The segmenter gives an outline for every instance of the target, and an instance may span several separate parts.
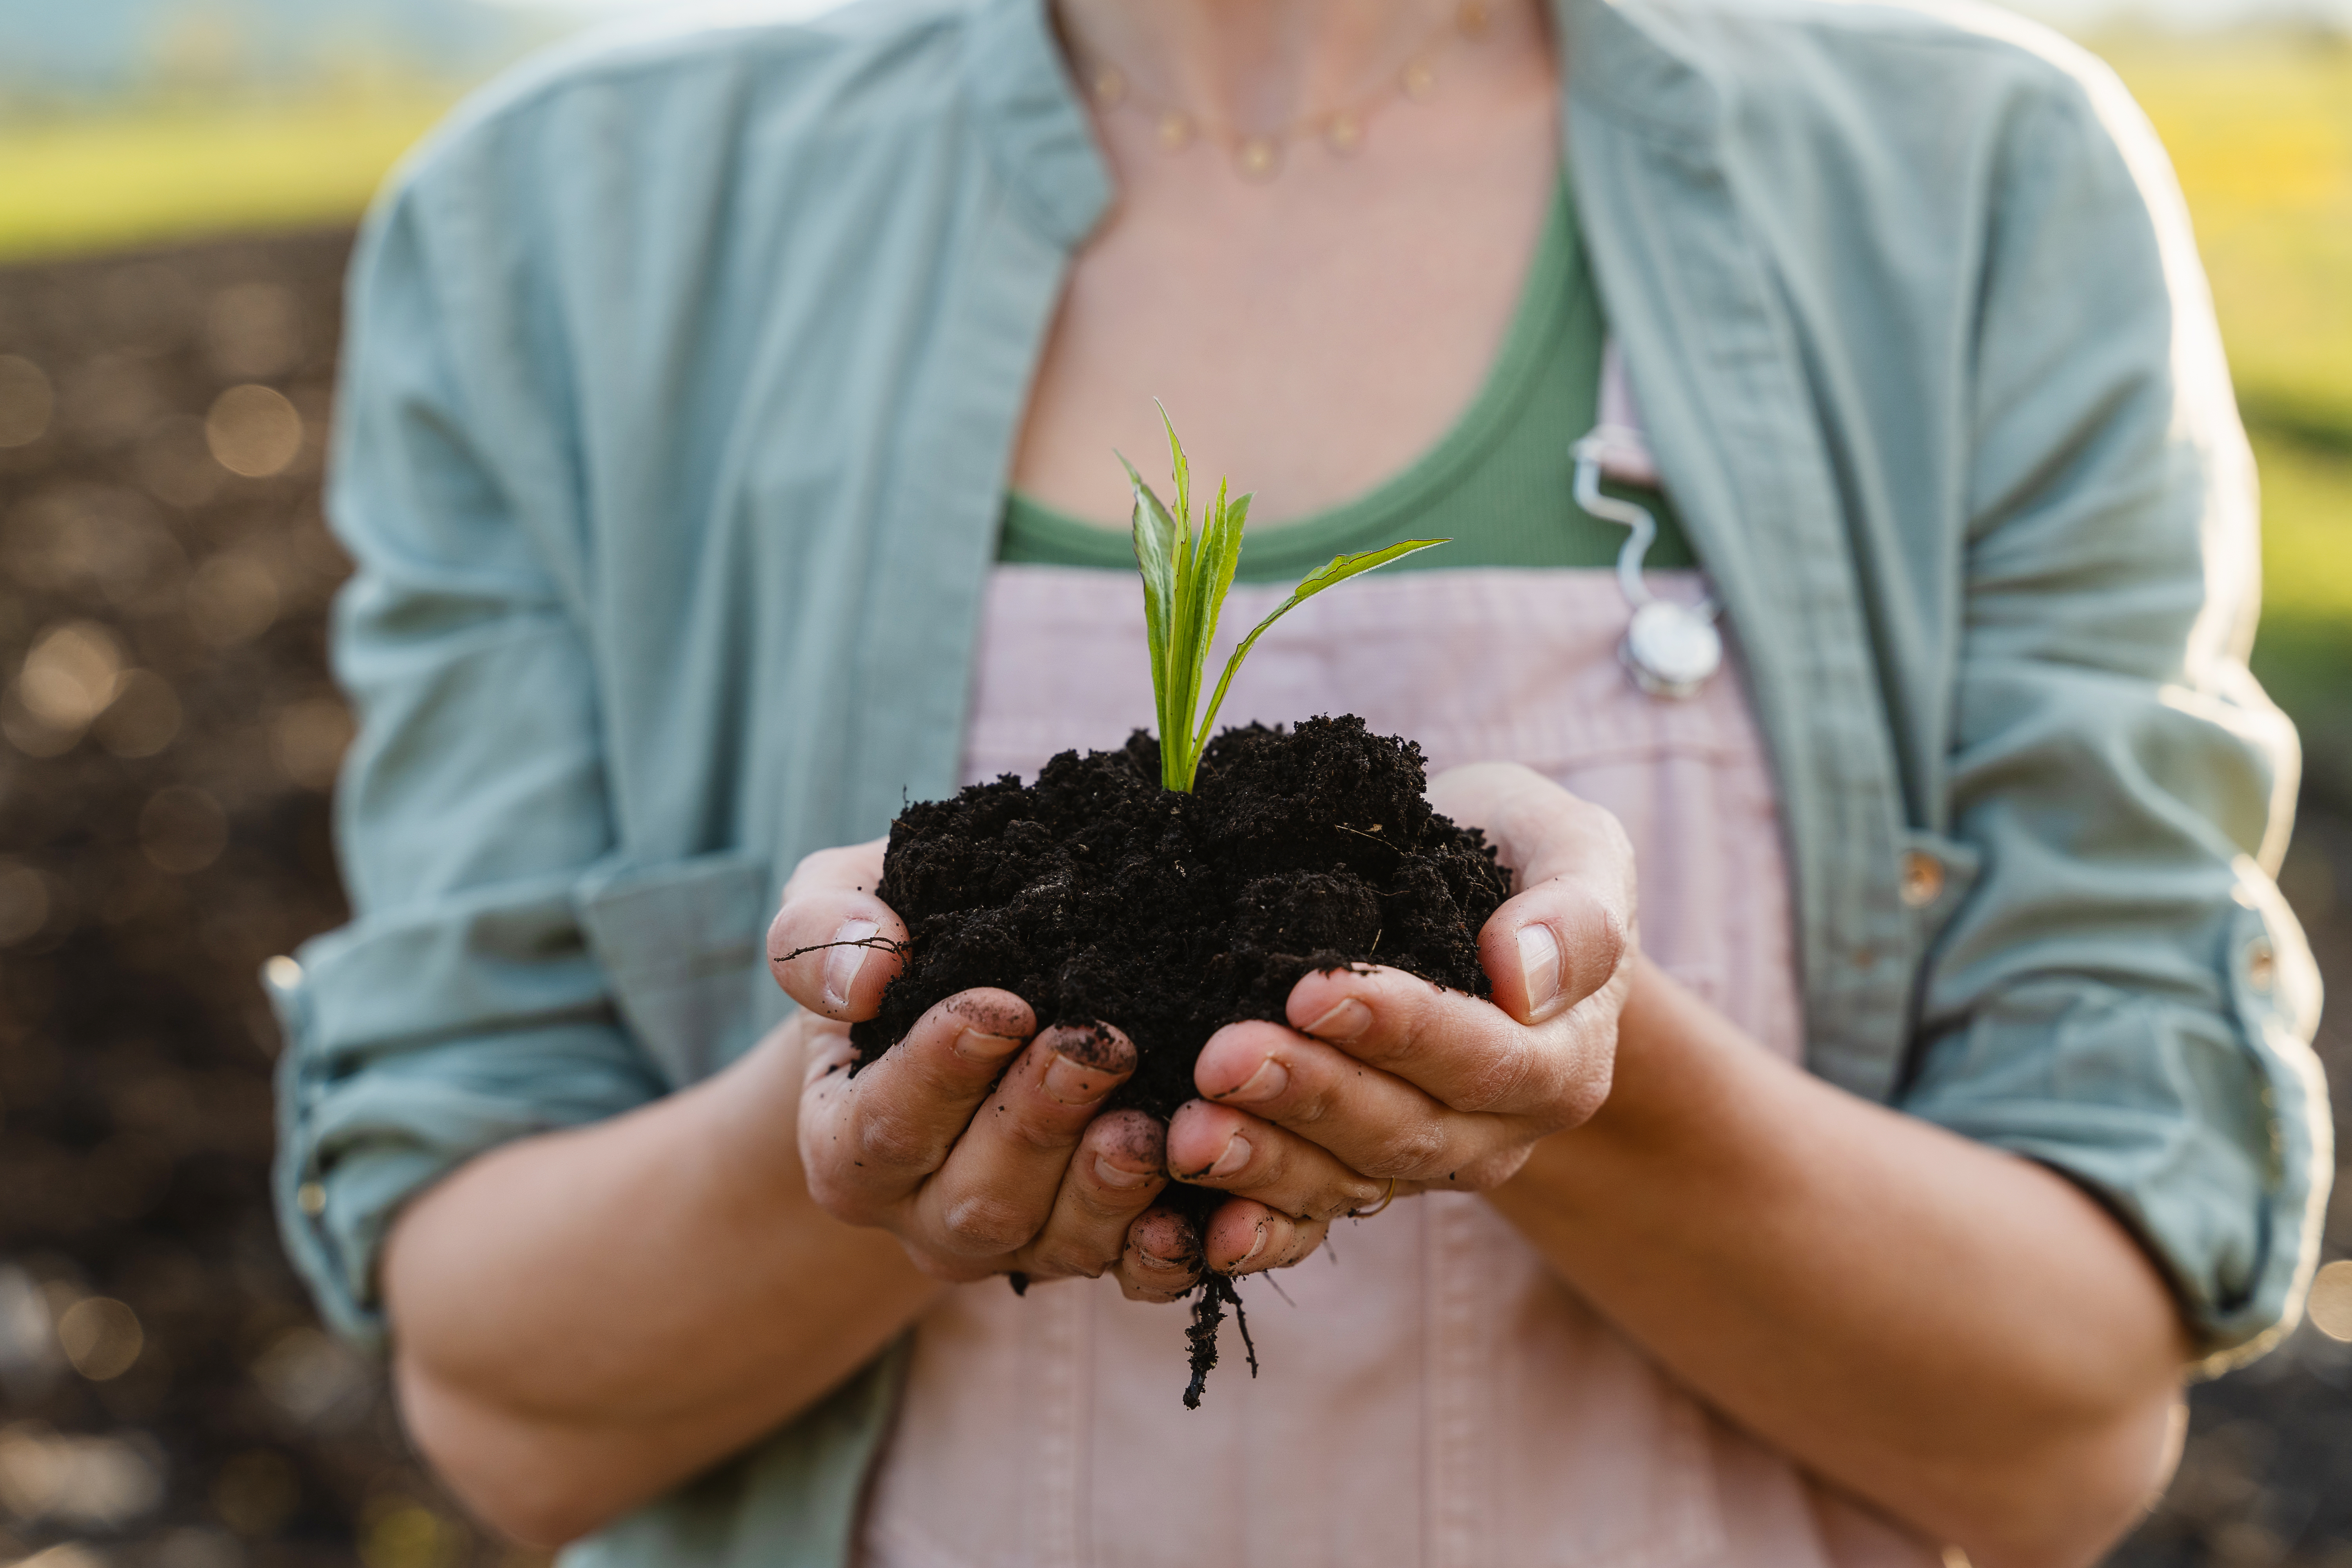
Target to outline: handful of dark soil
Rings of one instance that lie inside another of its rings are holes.
[[[1475,945],[1479,929],[1508,894],[1510,879],[1478,830],[1462,828],[1427,805],[1422,753],[1411,741],[1369,734],[1360,718],[1315,718],[1287,731],[1255,725],[1224,731],[1208,745],[1192,794],[1162,789],[1158,742],[1139,730],[1120,751],[1057,755],[1027,787],[1012,775],[904,810],[893,826],[878,894],[909,926],[909,952],[877,1016],[852,1028],[862,1066],[903,1036],[928,1008],[965,988],[1000,986],[1029,1002],[1041,1026],[1108,1022],[1136,1045],[1139,1068],[1105,1107],[1135,1106],[1164,1120],[1194,1094],[1193,1061],[1214,1030],[1244,1018],[1283,1021],[1289,989],[1307,973],[1362,963],[1387,964],[1479,997],[1490,993]],[[1230,1279],[1208,1274],[1196,1304],[1190,1405],[1197,1405],[1225,1303],[1240,1308]],[[1178,1184],[1160,1200],[1202,1224],[1223,1194]]]

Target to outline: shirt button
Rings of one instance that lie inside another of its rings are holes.
[[[2258,939],[2249,945],[2246,954],[2246,975],[2249,984],[2257,992],[2269,993],[2274,984],[2276,965],[2276,954],[2273,945],[2266,939]]]
[[[278,992],[290,992],[299,988],[305,976],[301,964],[290,956],[281,954],[269,959],[264,967],[264,973],[267,984]]]
[[[299,1208],[306,1216],[315,1219],[322,1215],[326,1206],[327,1195],[322,1184],[314,1181],[302,1184],[297,1190],[296,1198]]]
[[[1945,868],[1939,858],[1925,851],[1912,850],[1903,856],[1899,895],[1906,907],[1921,910],[1932,904],[1942,895],[1946,881]]]

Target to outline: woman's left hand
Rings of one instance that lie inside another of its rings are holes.
[[[1250,1194],[1222,1204],[1203,1237],[1208,1267],[1234,1275],[1286,1266],[1313,1253],[1334,1217],[1430,1188],[1485,1192],[1517,1173],[1538,1139],[1589,1120],[1608,1096],[1622,1011],[1636,955],[1634,869],[1630,841],[1614,817],[1522,766],[1478,763],[1440,774],[1429,790],[1437,810],[1485,831],[1514,874],[1515,893],[1481,929],[1478,951],[1494,992],[1490,1001],[1441,989],[1402,971],[1370,966],[1310,973],[1295,985],[1286,1009],[1290,1026],[1251,1021],[1220,1029],[1199,1055],[1194,1079],[1202,1098],[1179,1108],[1167,1131],[1169,1170],[1184,1182]]]

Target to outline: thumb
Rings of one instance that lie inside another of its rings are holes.
[[[878,1010],[883,991],[902,967],[908,931],[898,915],[872,892],[881,876],[883,842],[818,852],[803,860],[784,888],[782,905],[770,928],[766,943],[771,969],[782,988],[804,1008],[825,1017],[846,1021],[868,1019]]]
[[[1630,838],[1612,814],[1517,763],[1481,763],[1447,771],[1431,783],[1431,804],[1455,821],[1483,829],[1513,876],[1513,895],[1489,919],[1479,933],[1480,958],[1493,985],[1495,1004],[1522,1024],[1539,1023],[1566,1012],[1607,984],[1634,949],[1637,926],[1635,865]]]

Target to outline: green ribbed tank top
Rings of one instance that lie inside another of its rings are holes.
[[[1340,553],[1371,550],[1408,538],[1449,537],[1452,543],[1405,557],[1387,571],[1475,567],[1602,567],[1613,564],[1628,531],[1589,515],[1574,502],[1571,446],[1595,425],[1606,323],[1579,235],[1573,201],[1563,182],[1497,360],[1469,407],[1433,448],[1373,490],[1341,505],[1296,520],[1249,523],[1237,574],[1244,581],[1295,581]],[[997,560],[1133,571],[1135,564],[1127,527],[1097,525],[1042,505],[1015,491],[1007,497]],[[1603,491],[1649,506],[1661,530],[1643,563],[1652,568],[1690,567],[1695,560],[1666,501],[1655,492],[1609,483]]]

